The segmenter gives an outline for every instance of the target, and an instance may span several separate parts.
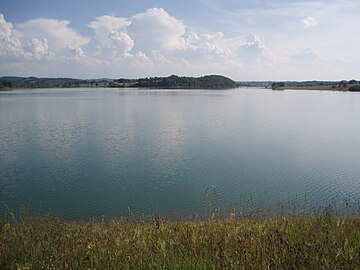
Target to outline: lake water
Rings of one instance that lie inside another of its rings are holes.
[[[255,205],[274,205],[277,201],[306,202],[311,206],[342,203],[349,198],[357,200],[360,196],[360,95],[356,93],[305,91],[274,91],[262,89],[207,90],[147,90],[125,89],[27,89],[0,93],[0,206],[2,213],[7,207],[14,209],[23,204],[71,219],[95,217],[116,217],[128,215],[129,208],[134,215],[157,213],[170,217],[178,215],[187,218],[196,213],[201,215],[210,209],[241,209],[246,202]]]

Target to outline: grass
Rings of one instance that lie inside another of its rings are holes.
[[[349,88],[344,88],[334,87],[326,85],[320,85],[316,86],[286,86],[285,89],[294,90],[315,90],[332,91],[347,91],[348,89]]]
[[[337,91],[344,92],[348,91],[350,86],[355,85],[360,85],[360,84],[356,83],[358,84],[347,85],[346,87],[340,87],[337,85],[318,85],[300,86],[290,86],[280,87],[275,90],[309,90],[328,91]]]
[[[331,211],[325,211],[319,214],[313,214],[309,216],[285,216],[274,218],[240,218],[233,215],[227,218],[216,219],[212,218],[204,221],[165,221],[156,216],[151,222],[135,221],[65,222],[56,217],[46,216],[21,219],[16,221],[12,218],[2,222],[0,237],[0,269],[160,269],[360,269],[360,216],[338,217],[332,215]]]
[[[330,85],[319,85],[315,86],[285,86],[284,89],[287,90],[311,90],[328,91],[343,91],[341,92],[348,91],[348,90],[349,87],[334,87]]]

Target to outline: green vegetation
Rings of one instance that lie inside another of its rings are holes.
[[[287,86],[286,84],[286,86],[281,89],[284,90],[310,90],[327,91],[340,91],[344,92],[348,90],[347,88],[339,87],[336,85],[331,85],[333,86],[327,85],[319,85],[301,86]]]
[[[349,91],[353,92],[358,91],[360,91],[360,85],[352,85],[354,86],[350,86],[348,90]]]
[[[181,77],[174,75],[167,77],[156,77],[133,79],[119,78],[121,79],[96,79],[86,80],[67,78],[42,78],[30,77],[26,78],[22,77],[4,77],[0,78],[0,90],[4,90],[20,88],[146,88],[169,89],[227,89],[244,86],[245,87],[259,87],[270,88],[274,90],[315,90],[338,91],[359,91],[360,82],[354,79],[348,81],[344,80],[340,81],[305,81],[301,82],[293,81],[276,82],[262,81],[250,81],[236,82],[226,77],[218,75],[212,75],[195,78],[196,77]]]
[[[173,75],[168,77],[158,77],[134,79],[120,79],[116,80],[108,79],[86,80],[67,78],[42,78],[30,77],[26,78],[20,77],[2,77],[0,81],[8,83],[14,88],[77,88],[81,87],[108,88],[131,87],[141,88],[180,89],[217,89],[236,88],[237,83],[228,78],[217,75],[211,75],[197,78],[189,77],[180,77]],[[2,85],[0,84],[0,89]]]
[[[313,90],[336,91],[360,91],[360,90],[356,90],[360,88],[360,82],[357,81],[353,79],[353,80],[348,81],[344,80],[338,82],[320,81],[295,82],[275,82],[271,84],[271,88],[274,90]]]
[[[1,80],[4,81],[11,83],[12,87],[15,88],[44,88],[65,87],[75,87],[79,86],[80,83],[83,82],[82,80],[66,78],[42,78],[30,77],[26,78],[20,77],[2,77]]]
[[[274,90],[278,90],[279,89],[283,90],[285,86],[284,82],[275,82],[271,84],[271,88]]]
[[[181,77],[174,75],[167,77],[163,77],[157,78],[159,77],[150,78],[138,79],[136,83],[132,86],[137,87],[156,88],[177,89],[220,89],[233,88],[237,87],[236,82],[226,77],[217,75],[211,75],[197,78],[189,77]]]
[[[4,80],[0,80],[0,91],[3,90],[7,90],[12,88],[12,83],[8,81]]]
[[[205,76],[197,78],[191,77],[181,77],[174,75],[167,77],[156,77],[133,79],[126,79],[122,78],[114,81],[113,86],[116,87],[126,87],[147,88],[170,89],[226,89],[233,88],[237,87],[237,83],[234,81],[226,77],[217,75],[213,75]]]
[[[321,214],[308,216],[289,216],[263,219],[259,218],[240,218],[235,215],[222,219],[210,219],[203,221],[165,221],[156,216],[149,222],[127,220],[94,222],[65,222],[51,216],[25,219],[15,222],[3,221],[1,225],[0,242],[0,269],[171,269],[360,269],[360,217],[334,217],[328,209]]]

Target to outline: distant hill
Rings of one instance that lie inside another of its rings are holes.
[[[173,89],[219,89],[234,88],[237,86],[236,82],[226,77],[218,75],[212,75],[195,78],[193,77],[181,77],[174,75],[167,77],[157,77],[134,79],[120,79],[116,80],[108,79],[95,79],[87,80],[68,78],[48,78],[26,77],[4,77],[0,78],[0,87],[7,88],[55,88],[59,87],[64,88],[89,87],[127,87]]]
[[[11,88],[46,88],[67,87],[77,87],[81,84],[85,82],[85,80],[76,79],[68,78],[51,78],[23,77],[15,77],[7,76],[9,77],[4,77],[0,78],[0,82],[4,83],[4,82],[11,86]]]
[[[131,86],[136,87],[158,88],[175,89],[225,89],[234,88],[237,86],[236,82],[226,77],[218,75],[210,75],[196,78],[192,77],[181,77],[174,75],[167,77],[161,77],[145,78],[139,79]]]

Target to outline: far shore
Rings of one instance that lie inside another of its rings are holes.
[[[346,92],[357,92],[360,90],[350,90],[351,86],[343,86],[345,87],[339,86],[341,87],[334,85],[324,85],[304,86],[286,86],[286,85],[283,87],[279,87],[271,89],[277,91],[286,90],[294,90],[317,91],[327,91]],[[355,84],[357,85],[352,85],[355,86],[360,87],[360,84]]]
[[[0,78],[0,91],[7,91],[15,89],[62,88],[129,88],[152,89],[214,89],[218,90],[247,87],[248,88],[260,88],[276,90],[304,90],[352,92],[360,92],[360,81],[355,79],[338,81],[318,81],[314,80],[308,81],[235,81],[220,75],[208,75],[200,77],[181,77],[176,75],[172,75],[167,77],[156,77],[132,79],[127,79],[123,78],[117,79],[107,79],[109,78],[96,79],[53,78],[21,77],[6,76]]]
[[[323,87],[319,86],[297,86],[299,87],[294,86],[292,87],[283,87],[275,89],[271,89],[275,91],[290,90],[294,90],[311,91],[325,91],[342,92],[346,92],[350,91],[346,88],[334,88],[326,86]]]

